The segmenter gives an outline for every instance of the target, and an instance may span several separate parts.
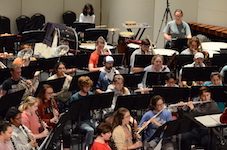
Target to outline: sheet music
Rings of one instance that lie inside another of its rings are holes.
[[[208,127],[213,127],[222,125],[221,121],[220,123],[220,118],[221,114],[216,114],[212,115],[208,115],[196,117],[194,118],[205,126]]]

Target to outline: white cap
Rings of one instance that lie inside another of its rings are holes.
[[[107,56],[104,58],[104,62],[109,63],[113,63],[114,61],[113,57],[111,56]]]
[[[203,53],[199,52],[197,52],[194,56],[195,59],[199,58],[203,58],[204,60],[204,56]]]

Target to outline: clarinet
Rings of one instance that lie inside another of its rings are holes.
[[[23,130],[26,134],[28,138],[28,143],[30,143],[33,139],[30,138],[29,134],[22,124],[19,126],[21,126]],[[34,150],[38,150],[37,147],[33,147],[36,149]]]
[[[39,115],[38,111],[35,111],[35,112],[38,117],[40,123],[44,130],[46,130],[47,129],[42,120],[40,115]]]
[[[55,118],[59,119],[57,114],[55,113],[56,109],[54,108],[54,104],[52,98],[50,98],[52,109],[52,110],[54,117],[57,117]],[[57,122],[58,122],[58,121],[57,120]]]
[[[14,150],[17,150],[15,143],[12,138],[11,136],[10,139],[12,143]]]

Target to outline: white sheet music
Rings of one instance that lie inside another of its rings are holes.
[[[221,114],[216,114],[212,115],[208,115],[196,117],[194,118],[205,126],[208,127],[213,127],[222,125],[221,121],[220,123],[220,118]]]

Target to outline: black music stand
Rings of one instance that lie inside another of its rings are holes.
[[[125,86],[128,87],[133,90],[137,88],[139,83],[143,82],[142,81],[142,77],[143,78],[145,72],[144,71],[142,72],[131,74],[121,74],[124,78],[125,82]]]
[[[76,91],[74,90],[79,91],[80,89],[78,85],[78,79],[82,76],[86,76],[90,77],[90,78],[93,82],[93,89],[96,85],[99,77],[100,72],[92,72],[84,74],[74,76],[71,82],[69,89],[69,91]]]
[[[188,101],[188,98],[190,93],[190,89],[188,88],[172,87],[154,87],[153,89],[153,93],[154,95],[158,95],[162,96],[165,100],[166,103],[175,103],[181,101],[186,101],[184,102]]]
[[[183,50],[187,48],[188,47],[187,43],[188,39],[186,38],[173,38],[172,41],[171,45],[171,49],[177,50],[179,53]]]
[[[10,68],[3,68],[5,69],[0,69],[0,85],[7,79],[11,77],[11,75],[9,69]]]
[[[114,66],[122,66],[123,58],[124,54],[116,54],[112,55],[109,56],[112,56],[114,59]],[[101,67],[103,66],[103,62],[104,58],[108,55],[101,55],[99,56],[98,65],[96,66]]]
[[[166,74],[169,72],[149,72],[147,73],[146,84],[147,86],[151,87],[155,85],[165,85]]]
[[[151,60],[154,55],[135,55],[135,58],[134,67],[138,67],[145,68],[145,67],[150,65],[151,64]]]
[[[139,110],[146,109],[148,106],[150,102],[150,100],[152,96],[151,94],[143,94],[139,95],[130,95],[122,96],[118,96],[116,103],[115,109],[113,110],[117,110],[119,108],[124,107],[130,110]]]
[[[79,54],[74,56],[74,60],[72,64],[74,67],[82,69],[84,68],[88,68],[88,64],[90,56],[90,54]]]
[[[3,119],[4,118],[6,113],[10,107],[14,106],[17,107],[21,102],[21,100],[24,94],[25,90],[26,89],[22,90],[21,90],[13,93],[7,94],[1,97],[0,100],[1,105],[0,106],[0,117],[1,115]]]
[[[59,120],[56,126],[49,136],[48,135],[48,139],[39,147],[39,150],[49,150],[51,148],[55,148],[54,146],[55,144],[54,143],[59,139],[57,138],[61,137],[61,135],[66,124],[69,119],[70,121],[70,116],[69,112],[65,112],[59,119]],[[61,138],[60,139],[61,141]]]
[[[37,69],[37,66],[28,66],[26,67],[21,67],[22,71],[22,77],[24,77],[28,79],[33,79],[34,77],[34,75]]]
[[[49,72],[49,69],[53,69],[55,64],[58,62],[59,58],[60,57],[55,57],[51,58],[47,58],[49,59],[41,58],[37,60],[39,64],[39,69],[42,70],[46,71],[47,69]]]
[[[225,53],[221,53],[223,54],[213,54],[212,63],[212,65],[219,66],[217,67],[222,67],[226,65],[227,63],[227,54]]]
[[[52,86],[54,91],[54,93],[56,93],[60,91],[61,91],[63,85],[65,81],[65,78],[67,77],[62,77],[64,78],[60,78],[52,80],[44,81],[40,82],[36,91],[34,95],[36,97],[37,96],[39,91],[41,90],[39,89],[43,86],[41,85],[47,84]]]
[[[191,119],[187,118],[182,118],[184,119],[180,119],[167,122],[158,128],[154,134],[149,138],[148,138],[147,142],[149,142],[155,138],[158,137],[164,138],[174,136],[172,135],[176,135],[178,134],[187,132],[192,130],[192,129],[195,125],[195,124]]]
[[[210,75],[213,71],[214,72],[218,70],[218,68],[214,66],[209,66],[211,67],[186,67],[182,68],[182,81],[209,81],[210,79]]]
[[[74,55],[72,56],[61,56],[60,58],[60,62],[64,62],[66,64],[67,68],[72,68],[74,61],[75,58]]]
[[[78,22],[74,22],[72,26],[74,29],[75,27],[76,32],[85,32],[85,30],[91,28],[95,28],[95,24],[94,23],[90,23]]]
[[[108,29],[100,28],[88,28],[90,29],[86,29],[84,33],[84,40],[87,41],[96,41],[101,35],[107,42]]]
[[[10,53],[14,53],[15,55],[14,44],[17,38],[16,35],[12,35],[10,36],[4,36],[0,37],[0,52],[2,53],[6,52]]]
[[[46,32],[47,31],[41,30],[29,30],[31,31],[26,31],[22,32],[21,37],[22,35],[21,42],[22,43],[32,43],[34,46],[34,43],[42,42],[45,36]]]
[[[182,66],[189,64],[191,64],[193,61],[194,55],[178,55],[176,56],[177,62],[177,67],[178,69],[182,68]]]

